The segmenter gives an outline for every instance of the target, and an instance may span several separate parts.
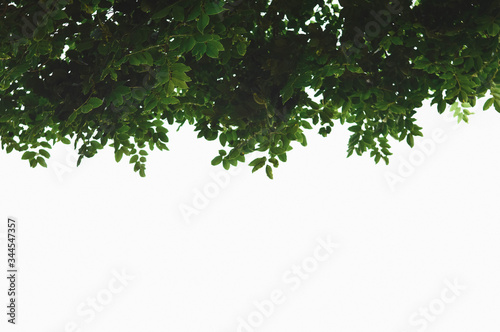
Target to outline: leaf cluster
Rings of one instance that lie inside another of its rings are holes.
[[[416,6],[407,0],[393,1],[402,8],[385,24],[379,23],[378,34],[355,35],[359,31],[366,31],[369,23],[378,22],[373,15],[386,9],[387,1],[340,1],[340,7],[329,1],[267,0],[240,1],[192,0],[180,1],[54,0],[49,7],[46,2],[20,1],[7,2],[0,7],[0,134],[2,149],[21,151],[32,167],[39,164],[46,167],[45,158],[51,157],[48,151],[56,142],[73,143],[81,159],[93,156],[106,145],[113,146],[116,162],[126,156],[136,172],[145,175],[147,149],[167,150],[171,126],[193,125],[200,138],[219,141],[222,148],[211,163],[228,169],[246,160],[246,154],[265,154],[248,162],[255,172],[262,168],[271,179],[274,167],[285,161],[294,144],[307,145],[306,131],[316,129],[322,137],[330,134],[335,122],[348,125],[351,133],[346,155],[368,153],[377,161],[389,162],[390,140],[404,141],[413,146],[415,136],[422,136],[421,127],[416,124],[415,113],[425,99],[431,99],[440,114],[449,106],[459,120],[468,121],[469,108],[490,91],[493,97],[487,100],[484,109],[494,106],[500,113],[499,67],[500,5],[497,1],[468,2],[455,0],[434,1],[422,0]]]

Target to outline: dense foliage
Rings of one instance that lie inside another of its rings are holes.
[[[250,0],[246,1],[184,0],[172,1],[68,0],[0,1],[0,132],[2,149],[22,151],[32,167],[46,164],[50,148],[59,141],[69,144],[72,138],[81,158],[91,157],[108,144],[113,147],[117,162],[126,154],[138,172],[144,177],[147,148],[167,149],[168,128],[186,123],[194,125],[200,139],[219,140],[222,147],[212,164],[222,163],[226,169],[245,161],[245,155],[261,150],[250,163],[254,171],[265,166],[266,174],[272,178],[272,168],[285,160],[295,141],[305,146],[307,142],[304,132],[316,124],[320,135],[328,136],[335,122],[347,123],[352,134],[348,144],[348,154],[369,152],[376,162],[389,160],[389,137],[413,145],[414,137],[423,135],[413,116],[424,100],[431,99],[441,114],[451,104],[459,118],[467,121],[468,107],[475,105],[477,99],[491,92],[493,97],[485,102],[484,109],[494,106],[500,113],[500,90],[499,59],[500,1],[422,0],[414,4],[408,0],[341,0],[339,6],[331,1],[293,0]]]

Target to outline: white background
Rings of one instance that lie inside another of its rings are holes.
[[[239,331],[390,332],[425,331],[500,331],[500,223],[498,210],[500,177],[500,115],[492,109],[483,113],[481,101],[467,124],[456,124],[449,111],[442,115],[428,106],[418,111],[419,124],[424,127],[424,138],[418,138],[414,150],[403,143],[393,143],[391,164],[376,164],[367,156],[345,158],[349,131],[337,124],[329,137],[323,138],[314,130],[308,131],[308,148],[296,144],[287,159],[275,172],[275,180],[269,180],[262,169],[255,174],[244,164],[236,175],[230,175],[220,166],[209,165],[219,148],[218,143],[197,139],[191,127],[170,130],[169,152],[153,151],[148,158],[146,178],[140,178],[125,158],[117,165],[109,148],[74,168],[74,157],[66,145],[54,147],[48,168],[31,169],[18,153],[0,154],[1,224],[0,230],[1,268],[5,272],[7,256],[5,236],[8,215],[18,220],[19,300],[17,325],[6,324],[7,284],[5,277],[0,284],[1,331],[53,332],[74,331],[207,331],[222,332]],[[192,206],[197,193],[209,188],[216,191],[197,215],[184,219],[179,207]],[[318,263],[296,289],[284,276],[303,262]],[[322,262],[313,257],[319,241],[330,238],[339,244]],[[281,303],[269,309],[266,316],[257,310],[254,302],[269,303],[272,293],[282,292]],[[465,286],[455,296],[445,281]],[[438,131],[444,139],[419,145]],[[133,279],[116,284],[116,274],[125,273]],[[227,185],[215,183],[211,174],[227,180]],[[98,310],[90,307],[91,298],[97,298]],[[386,177],[400,179],[391,186]],[[428,310],[431,316],[423,319],[422,310]],[[120,290],[110,293],[110,283]]]

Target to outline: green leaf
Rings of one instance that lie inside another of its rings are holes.
[[[438,103],[438,113],[441,114],[445,111],[446,107],[446,102],[444,100],[440,100]]]
[[[495,98],[494,104],[495,110],[500,113],[500,100],[496,99]]]
[[[489,98],[491,99],[488,99],[485,103],[483,107],[483,110],[486,110],[490,108],[493,104],[495,100],[494,98]]]
[[[273,173],[272,169],[270,165],[266,165],[266,172],[267,176],[271,179],[273,179]]]
[[[209,22],[209,17],[206,13],[202,12],[198,20],[197,25],[198,30],[202,33],[207,26]]]
[[[264,163],[264,165],[267,159],[267,157],[261,157],[259,158],[255,158],[251,163],[250,161],[249,166],[254,166],[259,164],[260,163]]]
[[[188,75],[183,72],[179,71],[173,71],[172,73],[172,77],[176,79],[181,80],[186,82],[190,82],[191,80],[191,79]]]
[[[414,139],[413,135],[410,134],[406,137],[408,145],[411,147],[415,146],[414,145]]]
[[[127,125],[123,125],[115,131],[118,133],[124,133],[130,130],[130,127]]]
[[[122,160],[123,155],[123,151],[122,150],[119,150],[115,151],[115,158],[116,162],[120,162],[121,158]]]
[[[36,156],[36,152],[31,151],[27,151],[22,155],[21,159],[25,160],[30,159],[30,160],[34,158]]]
[[[389,36],[385,36],[381,41],[379,45],[385,50],[388,51],[390,47],[391,43],[391,40]]]
[[[403,42],[401,38],[399,37],[392,37],[391,40],[392,43],[396,45],[403,45]]]
[[[43,149],[40,149],[39,151],[39,155],[40,154],[45,157],[48,158],[50,158],[50,153],[47,151]]]
[[[200,16],[201,11],[201,7],[199,6],[194,6],[193,10],[191,11],[187,17],[186,21],[191,21],[195,19]]]
[[[139,53],[137,54],[133,54],[129,56],[129,63],[132,65],[136,66],[140,66],[144,61],[144,60],[143,56]]]
[[[282,98],[282,102],[285,103],[292,97],[294,91],[292,82],[290,80],[281,91]]]
[[[92,105],[88,104],[83,105],[80,109],[81,114],[82,113],[86,113],[90,112],[93,108]]]
[[[225,11],[224,7],[223,6],[223,2],[219,1],[207,1],[205,4],[205,12],[209,15],[215,15]]]
[[[279,166],[279,161],[275,158],[271,158],[270,157],[269,162],[272,163],[275,168]]]
[[[154,62],[154,60],[150,53],[146,51],[142,53],[145,60],[144,64],[151,66],[153,66]]]
[[[166,105],[174,105],[180,103],[179,99],[178,99],[174,97],[167,97],[163,99],[162,98],[162,102]]]
[[[222,161],[222,156],[218,155],[220,156],[216,156],[211,162],[212,165],[214,166],[220,164]]]
[[[153,14],[151,18],[154,20],[163,18],[167,16],[171,10],[170,11],[170,6],[168,6],[158,11],[154,14]]]
[[[362,68],[356,65],[352,64],[348,64],[346,67],[347,69],[348,70],[354,73],[363,74],[364,72]]]
[[[103,103],[104,102],[100,99],[95,97],[93,97],[89,99],[88,104],[92,106],[92,108],[95,108],[100,107]]]
[[[312,129],[312,127],[310,123],[308,121],[302,120],[301,122],[301,126],[306,129]]]
[[[156,96],[152,95],[151,96],[147,98],[144,102],[144,110],[146,111],[150,111],[156,107],[158,103],[158,100],[154,97]]]
[[[493,23],[489,26],[488,30],[488,34],[492,35],[490,36],[495,36],[499,34],[500,32],[500,25],[496,24],[497,23]]]
[[[68,15],[62,10],[55,10],[54,12],[50,13],[51,18],[54,20],[60,20],[68,18]]]
[[[247,45],[245,43],[241,42],[240,41],[237,45],[237,51],[240,56],[244,56],[246,52],[247,48]]]
[[[225,146],[225,145],[227,141],[227,139],[225,133],[221,133],[219,136],[219,140],[221,145],[224,146]]]
[[[264,166],[266,162],[267,158],[266,157],[262,157],[262,158],[255,159],[258,160],[255,164],[250,163],[249,167],[250,166],[254,166],[252,170],[252,174],[253,173]]]
[[[177,79],[179,78],[172,77],[172,81],[175,85],[176,86],[181,88],[182,89],[188,89],[188,87],[185,81],[183,80]]]
[[[171,65],[171,70],[173,71],[186,72],[190,70],[192,68],[182,63],[178,62]]]
[[[142,101],[144,98],[146,94],[146,90],[145,89],[141,87],[136,87],[138,88],[134,88],[131,92],[132,97],[137,100]]]
[[[195,36],[196,41],[199,43],[204,43],[214,39],[214,35],[209,34],[205,34],[205,35],[197,33]]]
[[[172,9],[172,15],[174,20],[179,22],[183,22],[185,18],[184,12],[184,8],[183,8],[179,6],[174,6]]]
[[[192,50],[196,44],[196,39],[192,36],[190,36],[183,41],[181,45],[181,49],[183,52],[187,52]]]
[[[206,53],[209,57],[216,58],[218,57],[220,51],[224,50],[224,48],[222,44],[218,41],[214,40],[207,42],[207,46]]]
[[[206,43],[197,43],[192,50],[192,54],[197,57],[197,61],[198,60],[206,53],[207,47]]]
[[[46,162],[43,157],[39,156],[36,160],[37,160],[38,164],[42,165],[41,166],[46,168],[47,166]]]

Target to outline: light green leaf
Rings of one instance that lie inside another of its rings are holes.
[[[312,129],[312,127],[310,123],[304,120],[301,121],[301,126],[306,129]]]
[[[218,41],[213,40],[206,43],[207,45],[206,53],[209,57],[214,58],[218,58],[219,54],[219,51],[225,50],[222,44]]]
[[[197,60],[201,59],[202,56],[206,53],[207,47],[206,43],[197,43],[192,50],[193,55],[196,56]]]
[[[486,110],[490,108],[493,104],[495,100],[494,98],[489,98],[491,99],[488,99],[485,103],[483,107],[483,110]]]

